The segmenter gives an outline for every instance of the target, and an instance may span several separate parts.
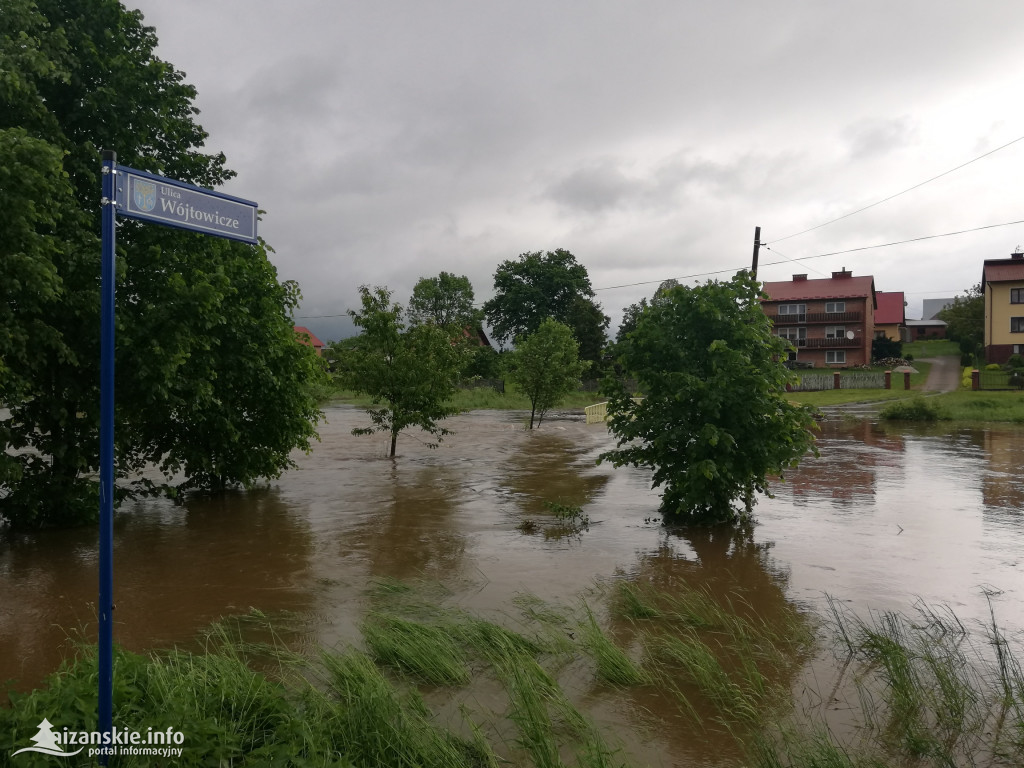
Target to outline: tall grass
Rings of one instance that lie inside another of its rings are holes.
[[[240,639],[267,620],[259,614],[216,625],[204,636],[204,652],[166,651],[146,657],[119,651],[116,658],[115,723],[134,730],[175,728],[188,736],[180,765],[387,766],[482,767],[504,765],[605,767],[624,764],[614,733],[598,728],[585,713],[595,700],[638,713],[649,696],[675,707],[652,720],[720,748],[742,749],[745,764],[765,768],[871,768],[882,766],[1005,768],[1024,764],[1024,679],[1017,638],[1005,634],[993,616],[979,638],[946,609],[919,604],[911,616],[889,611],[859,618],[831,600],[831,617],[819,628],[819,658],[834,658],[833,678],[797,675],[808,656],[812,622],[791,604],[768,621],[734,594],[721,595],[676,584],[670,592],[624,579],[595,594],[566,606],[523,594],[514,601],[519,615],[490,620],[445,604],[444,592],[384,581],[371,588],[374,608],[362,624],[365,652],[355,647],[321,651],[311,658],[291,651],[268,629],[257,644]],[[0,729],[14,744],[28,746],[44,716],[57,726],[94,727],[97,667],[94,654],[86,647],[32,694],[11,694],[11,708],[0,708]],[[0,749],[0,765],[49,766],[43,755],[20,755],[16,764]],[[832,730],[828,716],[838,707],[846,713],[844,727]],[[113,766],[147,765],[149,758],[118,756]],[[457,716],[446,702],[461,701]],[[442,702],[439,712],[426,702]]]

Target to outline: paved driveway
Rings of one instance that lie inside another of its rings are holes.
[[[945,392],[959,390],[962,372],[958,356],[944,356],[935,358],[922,358],[921,362],[928,362],[932,364],[929,374],[924,387],[924,390]]]

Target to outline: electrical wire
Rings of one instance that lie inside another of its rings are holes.
[[[821,228],[875,207],[941,178],[1023,140],[1024,135],[944,172],[876,202],[818,225],[771,241],[777,243]]]
[[[1009,222],[987,225],[945,233],[917,237],[904,240],[806,256],[792,258],[787,256],[788,261],[763,262],[759,267],[773,266],[804,261],[812,259],[882,248],[940,238],[1019,224],[1024,224],[1024,219]],[[691,274],[673,278],[667,278],[599,288],[593,288],[595,292],[600,291],[654,284],[663,282],[668,279],[682,280],[748,269],[748,264],[735,267]],[[763,247],[777,253],[770,245],[762,243]]]

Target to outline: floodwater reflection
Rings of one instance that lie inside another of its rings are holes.
[[[917,598],[950,605],[965,622],[988,616],[982,584],[998,592],[993,599],[1000,622],[1010,633],[1023,629],[1024,486],[1014,461],[1024,447],[1024,431],[1014,428],[943,431],[882,427],[867,421],[829,420],[822,427],[819,458],[809,458],[755,508],[758,522],[752,532],[670,531],[646,520],[660,515],[648,471],[594,465],[597,456],[614,445],[604,426],[556,415],[535,432],[524,431],[519,413],[473,412],[448,421],[455,433],[434,450],[403,434],[395,460],[384,457],[384,438],[351,436],[367,419],[357,408],[332,407],[313,453],[294,455],[299,467],[265,487],[214,498],[190,497],[182,507],[155,500],[129,505],[117,515],[115,537],[115,641],[131,649],[188,643],[210,621],[254,607],[270,615],[285,612],[303,617],[309,643],[359,642],[358,626],[372,603],[372,583],[389,579],[441,583],[453,605],[491,617],[503,616],[519,594],[570,605],[600,584],[628,581],[670,591],[689,584],[730,599],[770,621],[797,607],[821,611],[828,593],[859,609],[908,609]],[[66,653],[65,637],[81,625],[92,639],[96,593],[96,535],[89,529],[11,537],[0,544],[0,679],[18,678],[20,687],[35,685]],[[654,693],[641,692],[624,704],[581,681],[578,693],[593,704],[594,716],[610,723],[635,718],[659,733],[632,747],[650,764],[710,760],[687,744]],[[572,538],[546,538],[518,530],[523,518],[546,516],[545,501],[581,506],[592,525]],[[612,633],[625,637],[630,628],[611,622]]]

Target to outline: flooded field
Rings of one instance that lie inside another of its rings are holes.
[[[523,595],[572,606],[584,595],[597,608],[612,585],[625,581],[671,591],[683,584],[737,597],[767,621],[797,610],[825,616],[828,594],[853,613],[911,609],[916,601],[949,606],[966,625],[988,620],[991,605],[1006,633],[1019,639],[1024,626],[1024,481],[1019,472],[1024,432],[1011,426],[950,432],[882,427],[865,420],[834,418],[824,422],[819,451],[756,508],[759,523],[749,536],[663,530],[647,472],[594,465],[596,456],[613,444],[603,425],[585,425],[580,417],[552,418],[541,431],[526,432],[519,412],[474,412],[449,420],[456,434],[431,451],[412,432],[400,436],[398,458],[386,459],[385,437],[351,437],[350,430],[368,421],[356,408],[331,407],[321,431],[322,443],[293,470],[269,486],[214,499],[193,498],[182,507],[158,500],[123,508],[115,523],[115,641],[132,650],[190,644],[198,631],[221,616],[257,610],[296,623],[303,643],[334,646],[360,642],[359,626],[374,600],[371,585],[394,580],[437,587],[445,604],[499,621]],[[94,637],[97,546],[92,531],[60,531],[14,537],[0,546],[0,677],[30,688],[57,666],[72,636]],[[638,735],[625,739],[627,752],[643,765],[725,764],[735,757],[724,742],[700,742],[674,724],[676,717],[656,695],[610,696],[569,674],[570,691],[600,723],[628,722]],[[548,502],[582,507],[590,525],[574,533],[555,530]],[[621,636],[630,629],[611,622],[610,631]]]

